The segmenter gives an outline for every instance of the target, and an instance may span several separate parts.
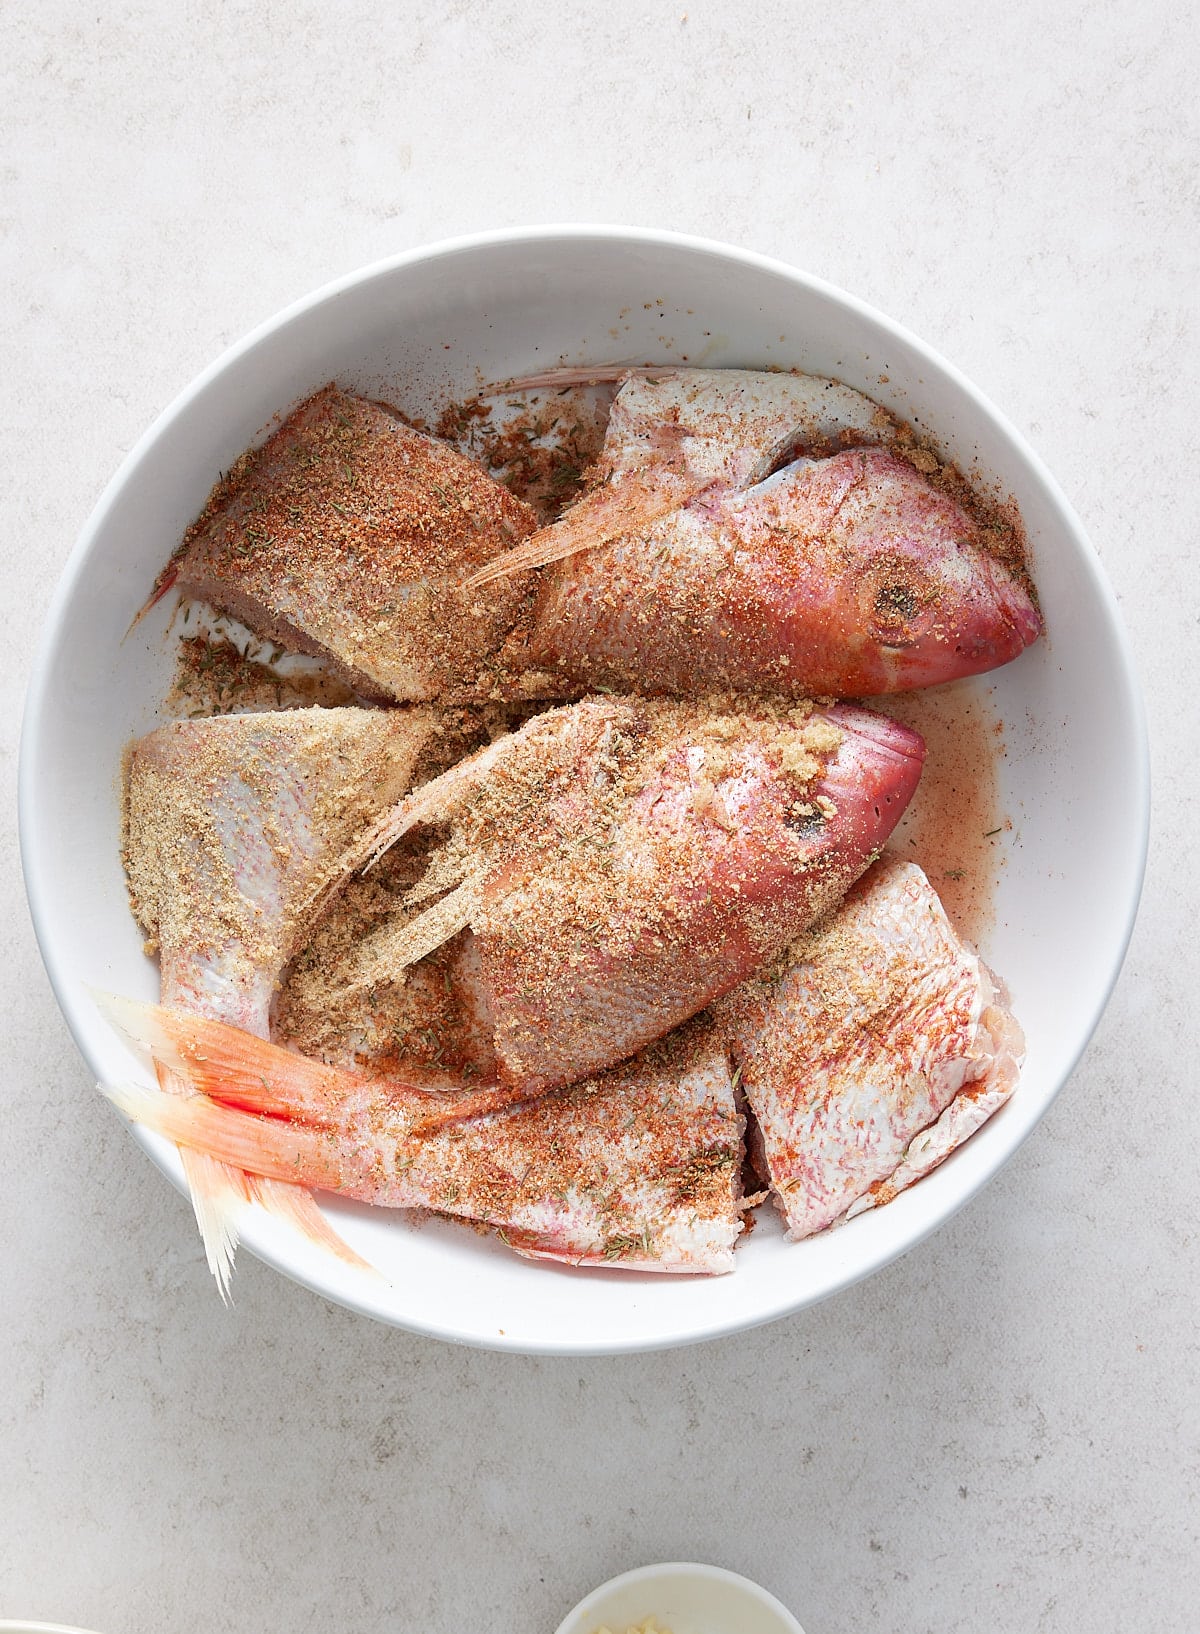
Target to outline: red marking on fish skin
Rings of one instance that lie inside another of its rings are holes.
[[[712,1268],[706,1265],[665,1263],[649,1254],[614,1256],[603,1253],[573,1253],[568,1245],[556,1246],[550,1238],[518,1233],[506,1228],[505,1235],[508,1245],[523,1258],[559,1263],[581,1269],[599,1269],[672,1275],[711,1274]]]
[[[1017,1080],[1024,1042],[1001,988],[951,926],[929,881],[916,865],[891,856],[880,861],[851,891],[838,913],[818,929],[790,968],[740,989],[721,1012],[758,1126],[772,1181],[792,1237],[805,1237],[866,1206],[883,1204],[939,1163],[1009,1097]]]

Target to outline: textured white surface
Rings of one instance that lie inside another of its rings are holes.
[[[1032,1140],[980,1199],[910,1258],[821,1308],[753,1335],[687,1352],[579,1364],[462,1352],[365,1324],[244,1261],[232,1315],[215,1300],[187,1212],[93,1094],[42,978],[22,900],[11,823],[2,885],[8,1055],[0,1178],[6,1258],[0,1289],[0,1611],[136,1634],[173,1628],[546,1631],[592,1583],[646,1559],[707,1558],[763,1581],[811,1631],[1193,1630],[1200,1476],[1196,1320],[1194,1016],[1197,577],[1189,474],[1197,459],[1196,38],[1178,8],[1004,5],[837,9],[785,4],[536,4],[277,6],[49,6],[0,18],[0,217],[5,695],[4,775],[10,789],[24,674],[54,577],[103,482],[153,415],[224,344],[298,293],[379,254],[454,232],[535,219],[618,219],[706,232],[788,258],[874,301],[951,357],[1027,432],[1076,503],[1117,587],[1142,665],[1154,736],[1157,820],[1144,908],[1121,986],[1086,1060]]]

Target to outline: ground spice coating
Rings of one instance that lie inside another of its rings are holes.
[[[843,739],[839,729],[789,693],[784,657],[755,679],[778,693],[751,701],[763,727],[757,762],[740,740],[748,700],[716,695],[669,706],[603,698],[590,735],[565,741],[552,713],[496,776],[472,789],[343,890],[304,945],[275,1003],[274,1032],[306,1053],[385,1077],[402,1069],[432,1088],[508,1077],[535,1076],[548,1033],[565,1054],[578,1049],[570,1018],[586,1008],[597,971],[620,970],[649,945],[701,964],[720,955],[729,931],[708,892],[690,889],[711,860],[712,842],[738,833],[737,787],[763,767],[796,785],[789,821],[814,833],[838,817],[837,804],[810,788]],[[296,412],[264,447],[244,456],[216,489],[174,564],[180,589],[230,608],[283,646],[332,658],[325,676],[288,678],[224,641],[185,636],[172,706],[189,715],[402,697],[544,699],[578,692],[583,679],[529,669],[530,598],[520,577],[463,589],[470,572],[558,514],[578,493],[603,487],[608,473],[596,459],[601,421],[547,399],[498,430],[478,399],[446,410],[436,432],[483,463],[532,508],[516,504],[472,465],[386,408],[328,387]],[[125,847],[133,907],[153,947],[181,894],[216,898],[204,933],[249,967],[278,956],[278,938],[244,902],[220,847],[184,850],[166,831],[162,786],[145,764],[130,781]],[[604,1178],[558,1130],[537,1121],[512,1126],[541,1153],[522,1186],[475,1141],[469,1170],[445,1169],[427,1206],[485,1222],[540,1200],[603,1193]],[[973,507],[974,540],[1027,584],[1019,520],[983,507],[963,476],[900,426],[890,449],[950,501]],[[718,1143],[677,1148],[656,1176],[677,1204],[729,1199],[742,1148]],[[914,617],[938,617],[939,592],[908,562],[891,562],[869,593],[875,637],[899,640]],[[595,1263],[652,1261],[663,1249],[653,1216],[624,1208],[572,1255]],[[421,960],[386,974],[387,957],[430,904],[451,909],[457,892],[462,927]],[[656,1102],[626,1082],[615,1100],[604,1073],[570,1090],[558,1109],[621,1106],[638,1138],[654,1130]],[[368,821],[335,764],[314,765],[323,828],[348,837]],[[419,782],[522,717],[497,708],[450,732],[422,763]],[[714,583],[730,588],[719,560],[699,601],[675,606],[680,656],[714,634],[706,600]],[[600,591],[612,613],[645,629],[655,613],[613,580]],[[642,825],[631,848],[627,820],[652,771],[664,827]],[[778,944],[778,928],[764,907],[742,913],[744,933],[758,952]],[[228,768],[199,757],[195,766],[196,817]],[[792,534],[780,559],[795,578],[817,541]],[[553,1237],[513,1227],[513,1247],[555,1255]],[[754,893],[743,864],[721,881],[722,900]],[[498,1028],[483,982],[486,973],[509,1007]],[[687,723],[687,751],[675,755],[666,721]],[[266,834],[280,870],[288,867],[289,837]],[[869,1037],[873,1001],[862,991],[852,1007]],[[169,928],[176,941],[196,933],[185,907]],[[657,845],[670,851],[673,884],[663,890]],[[835,506],[850,518],[858,501],[853,482]],[[625,989],[620,1001],[635,1008],[658,995],[654,994]],[[605,989],[598,1016],[611,1021],[612,991]],[[839,553],[837,528],[821,547]]]
[[[405,701],[429,699],[454,687],[473,685],[516,621],[528,587],[527,578],[479,592],[463,586],[470,573],[526,536],[536,524],[533,511],[454,449],[407,426],[390,408],[329,386],[300,406],[263,446],[244,454],[218,486],[186,536],[168,579],[186,594],[228,610],[261,635],[329,660],[344,680],[365,694]]]
[[[725,696],[701,703],[600,697],[541,715],[403,801],[360,844],[363,862],[384,848],[387,872],[374,868],[333,904],[289,979],[277,1016],[294,1043],[339,1062],[406,1053],[424,1072],[477,1073],[527,1095],[604,1066],[661,1035],[752,971],[844,890],[898,814],[919,770],[919,740],[854,711],[847,761],[840,759],[849,728],[825,710]],[[461,1027],[465,1015],[474,1021],[470,1050],[440,1029]],[[855,771],[863,754],[881,756],[876,770]],[[842,784],[821,781],[836,758]]]
[[[187,718],[320,706],[335,707],[358,703],[357,695],[347,683],[326,672],[282,673],[270,663],[280,650],[270,644],[262,658],[250,656],[230,640],[194,634],[180,639],[175,675],[164,705],[172,716]]]
[[[604,429],[613,394],[611,388],[587,389],[566,388],[500,401],[475,397],[448,406],[437,420],[434,434],[479,464],[517,496],[533,508],[541,525],[551,522],[588,487],[603,475],[596,467],[604,440]],[[508,410],[497,421],[495,409]]]
[[[284,961],[295,952],[328,885],[340,876],[339,859],[344,849],[383,808],[468,746],[458,717],[424,707],[407,711],[317,708],[171,722],[135,742],[127,752],[122,836],[131,907],[147,938],[147,951],[162,951],[164,996],[168,1002],[188,1002],[207,1014],[221,1013],[222,987],[242,1018],[261,1015]]]

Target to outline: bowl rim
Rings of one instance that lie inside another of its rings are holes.
[[[0,1634],[94,1634],[94,1631],[85,1630],[74,1625],[65,1625],[18,1619],[12,1620],[0,1619]]]
[[[725,1568],[706,1563],[673,1561],[649,1564],[626,1571],[598,1585],[578,1602],[564,1617],[555,1634],[576,1634],[579,1620],[589,1614],[598,1613],[604,1599],[614,1592],[643,1583],[650,1584],[669,1576],[684,1576],[721,1583],[736,1588],[761,1606],[775,1614],[789,1634],[804,1634],[804,1630],[790,1610],[769,1591],[750,1578]],[[644,1615],[658,1617],[651,1607]],[[593,1634],[591,1629],[577,1634]]]
[[[65,616],[98,535],[130,477],[148,451],[212,381],[286,325],[356,287],[423,263],[496,247],[544,246],[557,241],[615,243],[684,251],[772,276],[814,293],[866,320],[938,371],[994,425],[1044,489],[1107,618],[1119,685],[1128,705],[1133,752],[1126,766],[1127,786],[1137,819],[1127,859],[1132,862],[1121,932],[1070,1061],[1031,1121],[1010,1122],[1004,1142],[995,1141],[992,1164],[959,1192],[940,1216],[886,1245],[869,1262],[848,1268],[814,1293],[782,1288],[779,1303],[751,1315],[735,1314],[695,1327],[691,1332],[562,1341],[476,1332],[452,1317],[444,1321],[410,1320],[361,1296],[355,1278],[335,1288],[300,1265],[288,1263],[259,1230],[253,1210],[246,1216],[241,1242],[257,1258],[309,1290],[372,1319],[430,1337],[484,1349],[547,1355],[614,1355],[673,1348],[716,1339],[775,1321],[819,1302],[878,1272],[942,1227],[996,1175],[1041,1120],[1075,1070],[1111,997],[1128,949],[1140,901],[1148,852],[1150,813],[1150,755],[1144,702],[1115,593],[1076,513],[1054,476],[1012,422],[953,364],[913,332],[861,298],[780,259],[704,237],[660,229],[613,224],[553,223],[494,229],[450,237],[383,257],[326,283],[262,321],[228,347],[173,398],[131,447],[106,485],[76,539],[48,605],[27,686],[18,761],[18,828],[21,862],[33,928],[55,998],[83,1059],[96,1070],[85,1043],[87,995],[69,981],[49,931],[43,889],[53,863],[39,836],[35,771],[51,674],[50,661]],[[182,1176],[164,1165],[154,1137],[132,1124],[133,1136],[178,1189],[187,1192]]]

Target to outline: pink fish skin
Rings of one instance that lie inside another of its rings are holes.
[[[475,1006],[491,1018],[499,1082],[522,1096],[542,1092],[612,1065],[683,1022],[778,955],[802,928],[836,902],[886,841],[919,780],[925,748],[919,735],[889,719],[849,706],[778,713],[750,700],[727,699],[724,705],[614,697],[590,699],[541,716],[401,802],[384,826],[384,843],[412,832],[414,821],[452,826],[448,852],[463,883],[428,912],[439,942],[469,926],[476,939],[482,989]],[[382,937],[370,981],[397,979],[392,942]],[[426,955],[436,943],[422,937],[419,920],[404,931]]]
[[[749,1106],[757,1121],[757,1144],[792,1238],[805,1237],[890,1199],[936,1166],[1008,1099],[1016,1085],[1025,1044],[997,981],[954,931],[922,869],[899,858],[884,857],[859,881],[837,912],[805,934],[771,977],[747,983],[720,1006]]]
[[[150,1051],[161,1069],[180,1076],[192,1089],[187,1099],[137,1088],[105,1091],[123,1110],[191,1150],[276,1182],[297,1182],[384,1207],[433,1210],[496,1228],[506,1243],[522,1255],[618,1268],[714,1274],[733,1270],[733,1248],[743,1229],[741,1177],[743,1129],[724,1041],[705,1020],[681,1029],[625,1064],[530,1103],[489,1110],[463,1102],[452,1119],[424,1120],[431,1098],[409,1089],[322,1066],[227,1026],[118,1000],[109,1013]]]
[[[642,527],[546,568],[535,605],[530,646],[532,662],[575,683],[683,694],[714,685],[805,695],[870,696],[935,684],[990,670],[1013,659],[1042,632],[1042,620],[1025,580],[994,553],[981,526],[955,501],[904,460],[880,447],[861,447],[817,459],[801,459],[746,490],[707,491]]]

